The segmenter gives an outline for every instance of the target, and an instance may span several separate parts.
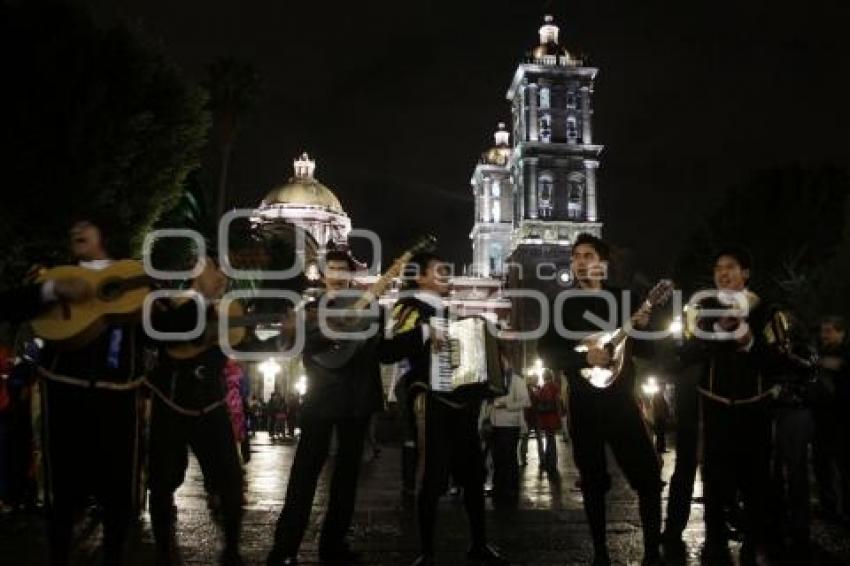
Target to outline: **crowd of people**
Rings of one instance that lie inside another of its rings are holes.
[[[357,564],[360,556],[347,544],[364,450],[375,455],[374,416],[386,406],[379,364],[398,364],[400,371],[392,392],[401,413],[403,494],[415,503],[420,549],[415,565],[431,566],[438,552],[438,501],[452,486],[461,496],[470,527],[469,562],[497,566],[509,561],[490,541],[485,518],[486,453],[491,454],[494,502],[516,506],[521,494],[521,466],[527,465],[528,443],[535,439],[541,475],[558,480],[558,435],[571,447],[597,566],[611,564],[607,542],[606,495],[611,486],[606,453],[609,449],[637,497],[643,537],[644,566],[663,564],[683,552],[697,466],[702,465],[705,517],[704,559],[708,565],[730,563],[728,543],[734,529],[742,540],[742,565],[790,552],[797,564],[810,559],[809,446],[813,455],[820,513],[829,521],[843,522],[850,512],[850,352],[843,319],[825,317],[813,339],[785,305],[763,299],[751,291],[752,261],[744,249],[730,247],[718,250],[710,266],[717,293],[692,308],[684,334],[678,339],[672,411],[662,395],[640,403],[633,357],[654,358],[653,340],[633,338],[624,349],[549,330],[536,345],[543,364],[536,372],[516,371],[513,344],[501,340],[497,382],[442,389],[432,379],[432,357],[446,347],[448,337],[434,322],[449,291],[449,269],[439,256],[424,251],[405,258],[402,274],[408,293],[388,312],[377,310],[379,333],[350,347],[344,339],[329,337],[317,322],[319,304],[343,310],[358,265],[345,250],[327,251],[321,299],[280,315],[279,334],[263,344],[285,350],[295,342],[300,324],[307,324],[302,356],[309,386],[303,395],[273,393],[266,403],[251,395],[242,368],[213,341],[201,345],[180,335],[196,327],[200,315],[213,319],[229,281],[212,258],[200,257],[201,271],[187,283],[201,302],[163,297],[154,301],[150,323],[171,338],[151,339],[134,321],[107,324],[80,346],[68,347],[27,337],[15,351],[0,351],[0,501],[11,510],[35,505],[43,497],[51,565],[68,565],[72,553],[71,532],[78,509],[93,499],[102,511],[104,564],[122,565],[131,518],[141,507],[140,489],[147,489],[158,565],[179,562],[174,493],[184,479],[190,449],[198,460],[223,533],[221,565],[239,565],[245,465],[251,436],[264,427],[273,441],[298,438],[283,507],[271,537],[268,565],[296,565],[321,471],[331,452],[335,462],[319,545],[320,560],[327,564]],[[623,329],[651,329],[651,303],[624,312],[621,293],[606,282],[609,249],[601,239],[583,233],[572,244],[570,260],[577,297],[563,303],[563,326],[586,336],[596,331],[593,319],[610,320]],[[0,292],[0,311],[4,320],[26,321],[50,305],[85,301],[92,291],[83,280],[57,277]],[[107,231],[94,219],[75,222],[70,233],[71,249],[81,268],[95,272],[113,266]],[[669,413],[676,418],[676,458],[663,534],[661,462]],[[175,347],[194,347],[192,356],[176,356]],[[342,317],[337,330],[350,330],[351,318]],[[145,444],[146,468],[138,457]],[[650,412],[655,440],[646,424]]]

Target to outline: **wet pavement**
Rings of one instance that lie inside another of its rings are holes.
[[[582,510],[581,494],[575,486],[578,476],[571,460],[569,445],[559,441],[560,477],[553,481],[540,472],[533,440],[528,452],[528,465],[523,468],[521,498],[517,509],[494,509],[488,498],[488,526],[491,538],[515,564],[587,564],[591,559],[591,545]],[[377,459],[364,465],[351,539],[354,549],[362,552],[366,563],[381,565],[409,564],[416,556],[418,548],[413,510],[402,504],[400,485],[400,452],[397,447],[385,446]],[[271,443],[265,433],[259,433],[253,443],[251,460],[246,467],[247,488],[243,534],[243,556],[247,565],[264,565],[275,521],[279,513],[295,447],[294,443]],[[178,536],[184,561],[188,565],[216,564],[220,538],[209,514],[198,465],[192,460],[187,480],[178,492]],[[609,457],[613,485],[608,501],[609,546],[614,564],[640,564],[642,546],[639,520],[635,498]],[[0,565],[43,565],[44,545],[43,531],[38,517],[26,515],[0,519]],[[437,535],[439,564],[464,564],[468,530],[461,502],[449,496],[441,504]],[[815,521],[813,537],[819,549],[816,564],[850,564],[850,531]],[[318,528],[323,518],[329,465],[325,468],[300,558],[302,563],[316,563]],[[153,545],[148,518],[144,516],[131,541],[130,565],[153,564]],[[695,503],[685,536],[688,547],[687,564],[697,564],[703,536],[702,505]],[[94,564],[99,533],[94,520],[92,528],[82,527],[75,564]],[[674,452],[664,454],[664,480],[672,473]],[[697,483],[695,496],[701,496],[701,486]]]

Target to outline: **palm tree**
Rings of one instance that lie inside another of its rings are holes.
[[[216,60],[207,67],[207,77],[205,85],[209,93],[210,110],[213,117],[213,128],[221,158],[216,208],[219,218],[224,213],[227,189],[227,181],[231,155],[241,120],[254,105],[259,87],[259,76],[251,65],[229,57],[223,57]]]

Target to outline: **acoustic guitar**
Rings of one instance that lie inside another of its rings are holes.
[[[365,330],[373,321],[366,318],[346,320],[345,310],[355,313],[366,308],[372,301],[377,300],[392,283],[394,279],[400,275],[405,265],[417,254],[422,252],[431,251],[436,247],[437,238],[432,235],[426,235],[419,238],[399,257],[395,260],[388,270],[357,299],[352,302],[348,301],[339,301],[350,303],[334,312],[339,321],[336,325],[347,331],[360,330]],[[332,370],[340,368],[347,364],[363,346],[369,342],[371,339],[350,339],[335,341],[331,341],[326,349],[313,353],[310,358],[315,364],[325,369]]]
[[[231,347],[241,344],[248,335],[248,328],[265,323],[276,323],[281,321],[281,313],[258,313],[246,314],[244,306],[241,302],[235,300],[228,303],[227,324],[228,343]],[[174,343],[166,347],[166,354],[174,360],[184,360],[193,358],[220,343],[219,322],[221,315],[217,304],[214,316],[208,318],[204,331],[200,337],[194,340]]]
[[[140,318],[145,298],[152,286],[152,279],[146,274],[142,263],[134,260],[120,260],[101,270],[95,270],[77,266],[60,266],[46,270],[37,277],[36,282],[41,283],[51,280],[74,278],[86,281],[93,291],[88,298],[80,301],[70,302],[59,301],[51,304],[30,322],[35,335],[54,343],[63,349],[77,349],[86,345],[94,339],[110,325],[137,322]]]
[[[607,366],[593,366],[582,368],[579,375],[595,387],[602,389],[607,388],[617,381],[625,365],[627,337],[629,339],[629,327],[623,326],[611,332],[597,332],[586,337],[573,349],[577,352],[586,353],[592,347],[604,349],[610,354],[610,360]],[[643,314],[649,314],[654,308],[667,302],[673,293],[674,287],[671,280],[661,280],[652,289],[644,302],[633,317]]]

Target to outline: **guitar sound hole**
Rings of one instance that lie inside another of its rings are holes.
[[[109,301],[114,300],[121,296],[123,292],[121,280],[119,279],[118,279],[104,281],[98,289],[98,297],[103,301]]]

